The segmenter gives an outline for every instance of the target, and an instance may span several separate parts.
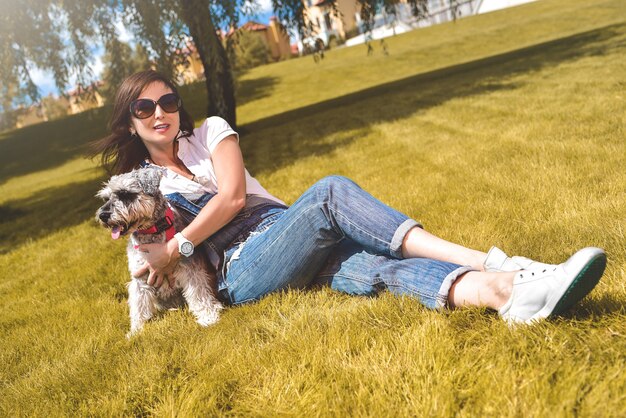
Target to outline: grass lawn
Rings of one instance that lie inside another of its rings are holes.
[[[99,203],[93,196],[106,174],[82,154],[85,143],[106,131],[106,109],[0,134],[0,415],[99,415],[423,416],[626,416],[626,128],[626,11],[623,0],[544,0],[387,39],[388,57],[378,48],[367,58],[364,46],[330,51],[320,65],[308,57],[256,68],[239,80],[241,146],[249,169],[269,191],[290,203],[318,179],[329,174],[347,175],[380,199],[424,223],[427,229],[445,238],[484,251],[494,244],[508,252],[557,263],[582,247],[592,245],[606,249],[610,263],[598,287],[568,315],[530,327],[508,328],[494,313],[479,309],[435,312],[423,308],[415,300],[384,294],[374,299],[350,297],[326,289],[277,293],[255,304],[226,310],[221,321],[210,329],[199,328],[187,310],[167,312],[130,342],[123,338],[129,326],[125,284],[127,277],[124,243],[115,241],[91,219]],[[184,87],[182,96],[199,122],[205,99],[201,85]]]

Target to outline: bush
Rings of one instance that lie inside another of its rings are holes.
[[[242,30],[238,30],[232,39],[234,43],[232,50],[235,56],[231,53],[231,61],[233,68],[240,71],[245,70],[265,64],[269,62],[270,51],[266,44],[261,37],[253,32]]]

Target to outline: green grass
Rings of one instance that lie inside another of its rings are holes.
[[[366,56],[364,47],[331,51],[319,66],[308,58],[260,67],[244,75],[239,86],[241,144],[249,170],[272,192],[290,203],[324,174],[341,174],[352,178],[378,198],[423,222],[432,233],[483,251],[496,244],[508,252],[559,263],[578,248],[590,245],[606,248],[610,262],[597,288],[567,316],[530,327],[509,329],[494,313],[476,309],[432,313],[415,301],[385,294],[375,299],[350,297],[324,290],[275,294],[256,304],[226,310],[220,323],[206,330],[197,326],[187,310],[166,313],[130,342],[123,337],[128,328],[124,244],[113,240],[91,220],[99,203],[92,197],[105,175],[80,153],[85,142],[106,132],[106,109],[0,134],[0,307],[0,415],[70,415],[455,416],[626,416],[626,245],[624,217],[626,210],[626,16],[622,1],[543,1],[402,35],[388,40],[390,55]],[[194,115],[200,119],[204,101],[202,86],[191,86],[182,92]]]

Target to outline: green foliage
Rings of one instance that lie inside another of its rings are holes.
[[[108,20],[100,13],[102,9],[95,0],[87,0],[79,2],[64,2],[57,0],[37,0],[26,2],[5,1],[1,2],[3,12],[0,17],[0,92],[3,96],[7,95],[12,98],[29,96],[32,101],[40,99],[38,90],[31,77],[30,71],[34,65],[41,69],[52,71],[56,85],[60,91],[64,91],[71,74],[76,76],[78,85],[87,86],[91,76],[88,64],[92,55],[90,51],[91,43],[96,39],[95,22],[101,25],[101,32],[108,35],[112,34],[114,19]],[[12,90],[10,86],[19,86]]]
[[[123,58],[126,53],[117,40],[115,22],[122,20],[136,36],[136,41],[144,47],[157,69],[168,77],[173,78],[175,68],[186,60],[186,52],[190,38],[200,53],[209,82],[207,88],[209,103],[208,114],[218,114],[235,123],[233,88],[228,61],[218,38],[217,27],[236,25],[240,9],[247,4],[246,0],[213,0],[209,2],[197,0],[161,0],[154,2],[134,0],[115,0],[103,2],[95,0],[73,1],[49,0],[35,0],[27,2],[3,2],[3,12],[0,18],[0,92],[6,99],[0,103],[6,111],[11,105],[14,98],[29,98],[32,102],[40,99],[38,88],[33,81],[30,73],[32,66],[52,71],[57,88],[64,92],[71,75],[76,76],[78,87],[86,87],[94,81],[95,75],[90,73],[89,64],[93,57],[92,44],[106,44],[114,72],[108,75],[117,82],[118,74],[125,73]]]
[[[127,44],[116,39],[110,40],[107,44],[106,53],[103,60],[104,64],[104,69],[102,78],[104,82],[102,93],[106,103],[112,104],[117,89],[124,79],[136,72],[152,68],[146,48],[137,43],[134,50]]]
[[[115,25],[116,21],[122,21],[136,34],[136,41],[145,48],[158,71],[173,79],[175,69],[186,63],[189,40],[192,40],[199,54],[207,80],[205,84],[209,98],[206,115],[220,115],[236,127],[236,120],[233,76],[227,55],[217,35],[219,28],[237,27],[240,13],[252,13],[257,2],[253,0],[213,0],[209,2],[198,0],[160,0],[156,2],[129,0],[67,2],[59,0],[37,0],[24,3],[7,2],[0,20],[0,94],[7,98],[1,104],[6,111],[11,107],[14,98],[40,100],[40,94],[30,75],[32,66],[53,72],[58,91],[64,91],[71,76],[76,76],[78,88],[85,88],[93,83],[95,76],[88,65],[93,58],[91,44],[99,42],[106,45],[110,70],[106,75],[108,86],[104,93],[110,101],[112,89],[129,70],[128,53],[118,42]],[[272,0],[272,4],[281,21],[296,29],[302,38],[310,36],[315,28],[305,18],[302,0]],[[382,9],[391,14],[395,13],[395,5],[401,0],[359,0],[362,20],[369,29],[377,11]],[[246,52],[240,51],[241,69],[259,65],[261,55],[253,48]],[[415,15],[424,16],[427,0],[410,0]],[[338,15],[336,0],[329,0],[326,4]],[[10,122],[7,115],[3,123]]]
[[[376,14],[383,11],[390,16],[396,16],[397,12],[396,6],[407,1],[411,9],[412,14],[419,19],[427,18],[429,15],[428,0],[410,0],[406,1],[398,0],[358,0],[360,7],[359,14],[365,30],[367,32],[371,30],[373,26]],[[451,0],[451,5],[455,10],[456,14],[457,2],[459,0]],[[333,0],[333,5],[337,1]]]
[[[17,119],[19,113],[19,109],[17,110],[7,110],[0,113],[0,132],[10,129],[15,128]]]
[[[329,173],[350,176],[375,196],[424,223],[431,232],[464,245],[484,250],[495,244],[512,253],[557,263],[584,245],[605,247],[610,259],[603,281],[572,313],[531,327],[508,328],[494,313],[478,309],[436,312],[425,309],[415,300],[383,293],[379,298],[355,298],[325,289],[274,294],[259,303],[227,309],[218,325],[205,329],[198,327],[188,310],[168,311],[130,342],[124,338],[127,327],[125,243],[113,240],[91,220],[99,202],[92,198],[105,174],[79,155],[82,144],[104,133],[105,115],[95,111],[0,134],[0,237],[4,251],[0,256],[0,416],[172,416],[600,416],[626,416],[626,290],[626,241],[624,237],[626,144],[624,140],[626,25],[622,1],[547,0],[389,38],[391,55],[364,56],[364,46],[329,51],[322,67],[302,58],[251,69],[242,79],[239,94],[243,153],[249,170],[269,191],[291,203],[316,180]],[[201,83],[180,91],[197,109],[205,105]]]
[[[41,99],[41,104],[49,120],[55,120],[67,116],[68,112],[67,106],[63,101],[56,97],[50,95]]]
[[[234,57],[231,53],[231,61],[235,69],[239,71],[243,71],[265,64],[269,63],[269,56],[270,52],[268,47],[258,34],[243,30],[238,30],[233,36],[233,40],[235,44],[234,49]]]

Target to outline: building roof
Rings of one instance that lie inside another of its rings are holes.
[[[268,30],[269,26],[258,22],[253,21],[249,21],[247,22],[241,26],[239,26],[236,30],[232,27],[229,29],[227,33],[225,33],[225,36],[228,37],[232,36],[234,32],[241,30],[254,31],[264,31]]]
[[[264,24],[258,22],[252,21],[248,21],[238,29],[242,29],[252,31],[260,31],[267,30],[268,26]]]

